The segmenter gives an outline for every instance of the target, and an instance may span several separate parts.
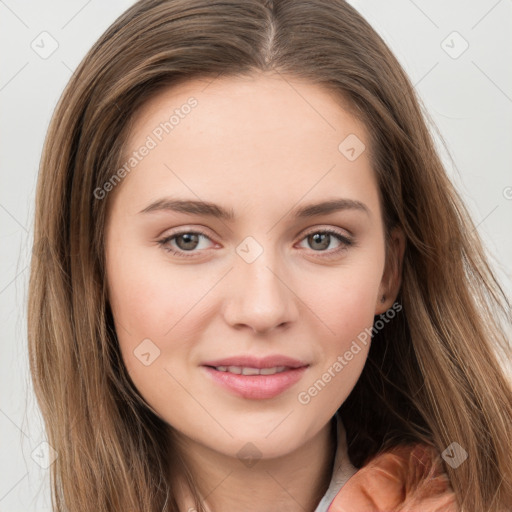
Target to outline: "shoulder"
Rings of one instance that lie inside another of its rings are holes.
[[[398,446],[377,455],[351,477],[336,496],[329,507],[328,512],[455,512],[459,512],[456,499],[447,475],[444,471],[439,453],[435,448],[421,443]]]

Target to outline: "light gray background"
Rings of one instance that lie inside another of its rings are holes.
[[[55,105],[72,72],[92,45],[117,16],[134,3],[128,0],[18,1],[0,0],[0,42],[3,58],[0,73],[0,155],[2,184],[0,190],[0,319],[1,323],[0,358],[0,450],[0,512],[50,511],[48,472],[35,461],[45,461],[44,434],[38,411],[30,389],[26,349],[26,306],[29,257],[32,237],[34,192],[43,140]],[[509,294],[512,289],[511,277],[512,245],[510,234],[512,209],[512,0],[350,0],[384,38],[409,74],[427,109],[445,141],[449,152],[439,143],[439,149],[450,175],[469,206],[480,233],[494,259],[495,268]],[[44,59],[32,49],[31,44],[41,52],[51,50],[52,38],[59,45],[53,54]],[[467,43],[468,49],[459,55]]]

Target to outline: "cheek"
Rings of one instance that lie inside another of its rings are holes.
[[[318,297],[321,303],[317,310],[321,312],[322,319],[329,328],[330,335],[323,336],[322,350],[325,357],[324,363],[329,364],[339,355],[344,354],[358,340],[362,340],[366,343],[359,343],[363,356],[371,338],[364,334],[372,327],[374,319],[375,304],[377,289],[375,282],[361,279],[352,283],[347,278],[346,282],[331,285],[330,292]]]
[[[328,290],[324,290],[323,294],[316,296],[319,304],[318,308],[326,318],[328,318],[336,335],[342,335],[348,331],[351,331],[351,326],[365,326],[373,321],[376,297],[378,290],[378,282],[372,280],[362,276],[356,280],[351,277],[341,280],[333,280]]]
[[[165,287],[163,286],[161,273],[158,268],[150,264],[141,252],[133,248],[128,248],[114,242],[107,249],[107,269],[109,297],[118,339],[126,366],[130,374],[135,370],[139,369],[141,361],[136,358],[137,347],[145,340],[151,340],[157,348],[150,350],[153,360],[158,351],[160,333],[170,328],[172,318],[166,318],[163,305],[173,300],[172,294],[168,293],[164,295]],[[150,344],[146,341],[148,348]]]
[[[318,362],[297,395],[297,402],[301,405],[302,413],[309,417],[324,419],[332,416],[346,399],[356,384],[366,363],[371,340],[371,330],[374,318],[376,296],[380,282],[378,271],[367,269],[363,272],[348,267],[343,271],[339,272],[336,279],[331,279],[328,286],[323,287],[323,294],[317,287],[311,297],[311,309],[315,309],[327,329],[322,330],[325,334],[316,340],[319,353]]]
[[[337,340],[336,345],[341,346],[365,329],[373,324],[376,303],[381,282],[384,256],[383,251],[376,250],[375,252],[364,254],[359,254],[350,261],[329,274],[321,286],[312,277],[308,287],[311,307],[330,329],[333,339]]]
[[[375,308],[382,276],[384,253],[377,246],[375,251],[358,255],[357,261],[352,261],[330,274],[329,279],[325,279],[322,287],[312,279],[309,285],[309,299],[308,306],[319,317],[326,328],[322,330],[325,334],[318,339],[321,363],[316,373],[317,378],[328,380],[330,376],[322,377],[325,371],[344,376],[331,381],[336,383],[330,387],[332,393],[344,398],[355,384],[365,363],[371,340],[371,330],[374,322]]]
[[[107,271],[109,284],[109,295],[118,341],[125,366],[136,387],[151,405],[155,394],[164,393],[165,388],[175,390],[173,395],[179,403],[180,390],[179,385],[171,377],[177,364],[190,360],[193,348],[199,339],[207,313],[205,309],[208,303],[205,296],[215,283],[210,279],[198,278],[197,270],[181,266],[171,268],[164,258],[150,256],[147,248],[123,250],[120,246],[115,246],[108,255]]]
[[[177,382],[173,378],[172,362],[186,358],[186,337],[181,337],[179,331],[186,322],[187,307],[182,298],[184,294],[179,292],[177,288],[166,285],[159,270],[153,267],[151,271],[144,265],[134,266],[118,260],[120,264],[110,273],[111,289],[111,304],[119,346],[124,365],[135,387],[157,416],[168,423],[170,418],[165,416],[169,411],[178,410],[185,415],[190,404]],[[172,348],[164,340],[173,338]],[[184,317],[185,321],[178,321]],[[177,376],[180,381],[182,376]]]
[[[184,267],[179,267],[173,272],[157,248],[149,249],[143,245],[139,248],[123,248],[119,246],[113,247],[107,257],[107,270],[109,285],[109,295],[114,317],[125,331],[133,334],[137,340],[140,336],[159,339],[174,326],[180,317],[184,316],[193,303],[198,301],[203,287],[200,280]]]

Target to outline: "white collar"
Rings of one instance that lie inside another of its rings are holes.
[[[347,450],[346,432],[338,412],[335,416],[336,427],[337,446],[331,480],[328,489],[319,503],[314,512],[326,512],[337,494],[343,486],[358,470],[350,463]]]

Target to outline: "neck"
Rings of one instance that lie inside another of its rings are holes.
[[[243,510],[247,512],[280,512],[284,510],[291,512],[313,511],[327,490],[331,478],[336,448],[336,424],[332,419],[318,434],[292,452],[281,457],[272,459],[261,459],[250,462],[227,456],[197,443],[190,439],[180,439],[180,453],[186,464],[191,470],[203,504],[208,512],[215,512],[229,510]],[[180,510],[195,510],[190,490],[181,475],[175,487]]]

